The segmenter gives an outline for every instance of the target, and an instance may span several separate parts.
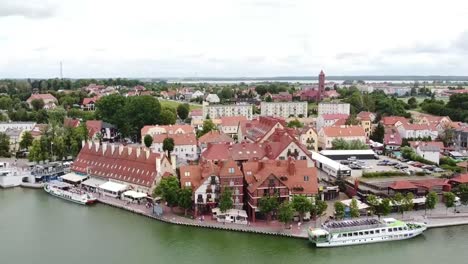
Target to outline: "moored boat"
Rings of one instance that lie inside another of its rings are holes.
[[[382,242],[408,239],[419,235],[427,229],[426,223],[409,222],[405,222],[391,218],[384,218],[383,220],[371,219],[350,220],[338,221],[333,221],[322,224],[322,228],[309,228],[308,232],[309,240],[314,243],[317,247],[332,247],[341,246],[362,244]]]
[[[73,202],[84,205],[89,205],[94,203],[98,200],[90,194],[75,188],[73,185],[62,182],[51,182],[44,185],[44,190],[48,193],[54,196]]]

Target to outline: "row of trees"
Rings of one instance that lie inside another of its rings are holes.
[[[359,140],[354,140],[348,141],[342,138],[337,138],[332,141],[332,149],[337,150],[351,150],[364,149],[368,149],[369,147],[368,145],[363,142]]]
[[[424,100],[421,104],[421,109],[426,112],[434,115],[443,116],[448,116],[454,121],[468,122],[468,94],[455,94],[450,96],[449,100],[446,104],[443,100],[428,99]]]

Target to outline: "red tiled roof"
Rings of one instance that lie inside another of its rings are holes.
[[[203,114],[203,110],[201,109],[195,109],[190,111],[190,115],[191,117],[196,116],[202,116]]]
[[[464,184],[468,183],[468,174],[464,173],[466,174],[461,174],[455,177],[450,179],[450,181],[452,181],[460,184]]]
[[[95,96],[91,98],[84,98],[82,104],[83,105],[87,105],[92,103],[96,103],[100,98],[100,96]]]
[[[33,94],[26,100],[29,102],[33,100],[39,99],[40,100],[52,100],[57,101],[57,100],[53,95],[49,94]]]
[[[364,130],[361,126],[329,126],[331,127],[326,127],[322,128],[325,135],[329,137],[353,137],[366,136],[366,134]]]
[[[198,143],[200,144],[217,143],[225,143],[234,142],[234,140],[229,136],[219,131],[215,130],[214,130],[205,134],[198,139]]]
[[[394,145],[401,146],[402,142],[402,139],[400,135],[396,129],[387,129],[385,130],[384,139],[384,144],[387,145]]]
[[[441,187],[448,186],[446,187],[450,186],[447,179],[428,179],[426,180],[417,180],[411,181],[413,184],[419,187],[426,188],[424,189],[430,190],[434,188],[434,187],[438,187],[443,186]]]
[[[224,126],[238,126],[240,122],[245,121],[248,119],[244,116],[231,116],[229,117],[221,117],[221,125]]]
[[[318,193],[317,174],[316,167],[307,167],[307,161],[303,160],[296,160],[288,159],[290,160],[278,161],[253,161],[244,163],[243,167],[245,176],[251,174],[246,180],[248,184],[248,190],[252,193],[267,179],[272,175],[278,179],[283,185],[287,186],[290,191],[294,194],[299,194],[312,195]]]
[[[369,120],[369,121],[371,120],[371,116],[374,115],[373,113],[369,112],[361,111],[361,112],[357,114],[357,118],[358,118],[362,120]]]
[[[399,181],[395,181],[392,185],[389,186],[390,189],[397,190],[417,189],[418,187],[410,182],[408,181],[403,180]]]
[[[86,143],[83,147],[72,165],[71,170],[80,173],[89,173],[98,177],[106,178],[147,187],[151,187],[154,183],[157,175],[156,166],[156,159],[161,158],[160,154],[155,153],[136,147],[113,146],[105,144],[101,145],[90,143]]]
[[[34,137],[38,137],[43,135],[46,130],[47,132],[48,126],[48,124],[37,124],[32,128],[31,133],[31,135]]]
[[[162,134],[154,135],[153,138],[153,142],[156,143],[163,143],[164,139],[169,138],[173,138],[175,146],[186,145],[197,145],[197,142],[196,135],[192,133],[188,133],[190,134]]]
[[[86,121],[86,126],[88,130],[88,134],[90,138],[94,137],[94,136],[96,133],[101,131],[103,122],[102,120],[90,120]]]
[[[387,116],[382,118],[382,123],[386,126],[392,126],[396,124],[399,121],[404,124],[405,124],[409,123],[408,119],[405,118],[400,116]]]
[[[407,143],[409,143],[411,147],[416,148],[419,146],[432,146],[440,148],[441,150],[444,149],[444,145],[443,142],[439,141],[429,141],[425,142],[421,141],[410,141]]]
[[[333,123],[333,126],[345,126],[346,124],[347,119],[339,119]]]
[[[287,126],[285,120],[280,118],[273,117],[267,116],[262,116],[258,119],[254,120],[245,122],[241,121],[240,126],[243,133],[249,140],[254,141],[259,141],[269,132],[273,129],[278,128],[283,128]]]
[[[64,127],[76,128],[77,127],[80,125],[80,121],[79,119],[69,118],[65,118],[64,121]]]

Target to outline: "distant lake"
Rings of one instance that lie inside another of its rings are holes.
[[[168,80],[167,83],[173,83],[196,84],[204,83],[215,84],[236,84],[243,83],[247,84],[260,83],[275,83],[279,82],[288,83],[311,84],[315,84],[319,81],[315,80],[291,80],[283,79],[285,80],[263,79],[265,80],[260,79],[248,80],[250,79],[228,80],[208,80],[210,79],[202,80],[179,80],[175,79],[173,80]],[[407,84],[412,83],[416,81],[422,82],[424,81],[418,80],[363,80],[367,83],[382,83]],[[333,82],[341,84],[346,80],[340,79],[326,79],[326,82]],[[462,83],[467,81],[450,81],[453,83]],[[432,81],[427,81],[428,83],[432,83]]]

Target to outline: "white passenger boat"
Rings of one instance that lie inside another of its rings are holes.
[[[314,243],[318,247],[331,247],[352,245],[372,243],[408,239],[414,237],[424,232],[427,228],[426,223],[409,222],[405,222],[391,218],[386,218],[382,220],[372,219],[348,220],[329,222],[322,224],[322,228],[309,228],[308,233],[310,241]]]
[[[52,182],[44,184],[44,190],[48,193],[54,196],[73,202],[84,205],[87,205],[95,203],[98,200],[90,194],[84,192],[78,189],[74,188],[73,185],[62,182]]]

